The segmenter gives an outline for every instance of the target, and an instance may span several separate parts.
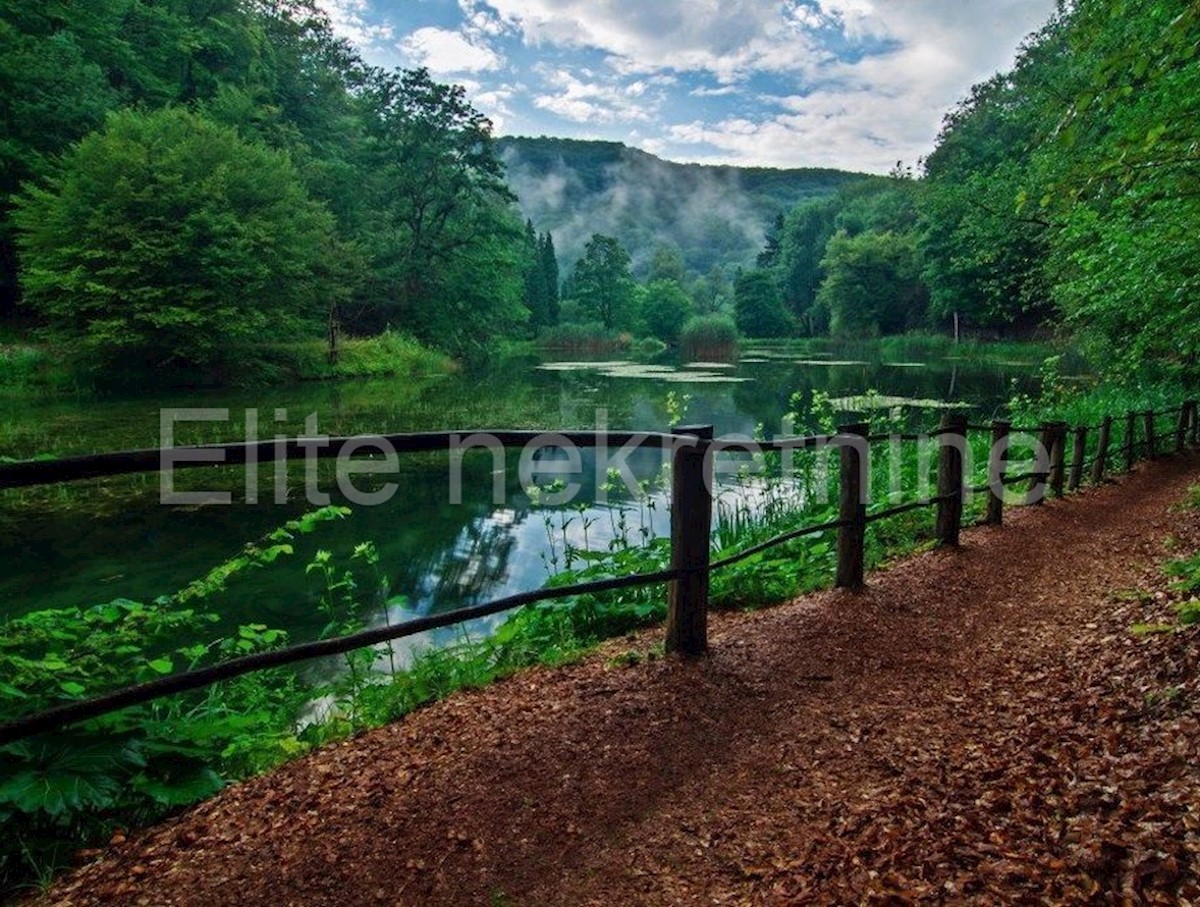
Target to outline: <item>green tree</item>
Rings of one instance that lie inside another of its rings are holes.
[[[1059,107],[1059,127],[1035,150],[1034,165],[1046,178],[1046,194],[1034,206],[1057,225],[1047,262],[1047,282],[1058,307],[1095,352],[1097,361],[1125,373],[1149,364],[1159,375],[1165,367],[1183,367],[1193,379],[1200,359],[1200,323],[1195,314],[1200,237],[1195,227],[1200,211],[1200,71],[1196,58],[1200,8],[1183,0],[1165,0],[1137,5],[1121,0],[1090,0],[1078,3],[1062,24],[1060,40],[1068,47],[1074,75],[1067,86],[1074,91]]]
[[[734,293],[737,328],[743,335],[758,338],[790,336],[794,331],[795,325],[785,307],[777,284],[769,270],[753,270],[739,275],[734,285]]]
[[[848,336],[872,336],[897,333],[918,326],[925,318],[928,292],[920,277],[915,233],[867,232],[853,237],[841,232],[831,240],[822,264],[827,276],[819,292],[819,302],[829,309],[833,334]]]
[[[780,287],[786,306],[799,320],[807,334],[816,335],[826,330],[829,322],[817,305],[817,294],[824,275],[821,266],[827,243],[834,233],[834,220],[840,203],[835,198],[801,204],[791,211],[785,219],[781,238],[778,267]]]
[[[714,265],[707,274],[697,279],[692,287],[692,295],[699,315],[708,315],[727,312],[731,306],[733,297],[733,289],[723,269]]]
[[[772,268],[779,264],[782,248],[782,239],[785,228],[785,218],[782,212],[776,214],[766,234],[764,248],[759,253],[756,260],[756,265],[760,268]]]
[[[463,87],[436,83],[425,69],[374,74],[363,98],[371,111],[361,176],[369,185],[370,200],[364,241],[370,263],[369,278],[359,296],[358,325],[376,329],[388,323],[403,325],[425,341],[457,354],[470,355],[487,347],[490,339],[512,332],[528,315],[522,303],[524,262],[520,250],[526,238],[492,146],[490,122],[467,102]]]
[[[332,218],[320,204],[310,200],[286,155],[240,139],[233,130],[176,107],[149,113],[130,110],[110,115],[103,130],[84,139],[64,157],[60,174],[19,198],[16,214],[27,301],[59,337],[79,340],[102,357],[137,356],[153,367],[179,363],[207,365],[232,361],[237,345],[259,339],[295,337],[318,320],[334,293],[328,257],[335,245]]]
[[[644,298],[642,305],[642,317],[649,334],[670,345],[677,345],[684,324],[693,313],[693,302],[676,280],[659,279],[651,282],[645,287]]]
[[[573,294],[586,318],[602,323],[606,329],[625,329],[631,326],[634,284],[630,272],[630,256],[615,238],[595,233],[585,247],[584,255],[576,264],[572,274]]]
[[[548,324],[553,325],[558,324],[560,316],[560,274],[556,251],[551,233],[547,231],[539,240],[538,249],[542,279],[545,286],[548,305]]]
[[[651,260],[649,272],[646,280],[647,284],[660,280],[672,281],[681,286],[686,283],[686,270],[682,253],[677,246],[666,244],[659,244],[655,249]]]

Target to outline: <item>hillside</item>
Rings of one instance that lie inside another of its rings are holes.
[[[507,168],[508,180],[525,215],[541,230],[551,230],[562,265],[569,267],[579,257],[589,237],[596,232],[616,236],[632,255],[634,276],[643,276],[656,246],[667,242],[682,250],[687,268],[697,274],[707,273],[713,266],[749,265],[762,246],[766,228],[779,213],[785,213],[802,200],[830,195],[845,183],[864,178],[861,174],[825,169],[746,168],[673,163],[619,143],[548,138],[504,138],[496,140],[497,151]]]

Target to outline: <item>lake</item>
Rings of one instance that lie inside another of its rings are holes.
[[[877,343],[746,344],[735,363],[649,365],[613,360],[591,363],[530,357],[513,359],[487,369],[431,378],[352,381],[264,389],[165,393],[125,398],[51,399],[35,404],[0,400],[0,455],[16,458],[159,446],[162,409],[229,409],[228,421],[180,421],[176,443],[244,440],[247,412],[257,415],[259,437],[302,433],[314,414],[321,433],[331,435],[490,428],[666,430],[677,412],[685,423],[712,423],[720,434],[779,434],[795,394],[802,410],[816,391],[852,406],[869,389],[897,398],[971,406],[972,420],[989,420],[1016,391],[1035,392],[1037,369],[1046,348],[1011,345],[930,355],[930,344],[884,341]],[[254,621],[290,629],[295,640],[315,637],[325,621],[314,606],[319,591],[302,569],[319,546],[345,558],[358,542],[373,541],[380,552],[380,570],[397,617],[451,609],[542,586],[554,568],[555,534],[564,525],[572,543],[603,544],[619,530],[665,535],[669,518],[665,506],[641,507],[620,530],[615,507],[582,506],[568,516],[538,510],[520,486],[514,454],[505,461],[503,504],[493,503],[493,463],[488,455],[469,456],[463,465],[462,504],[450,504],[448,456],[401,457],[395,496],[383,506],[357,507],[346,520],[326,524],[277,564],[235,581],[215,602],[231,624]],[[156,475],[0,493],[0,553],[6,568],[0,580],[3,613],[92,604],[120,597],[145,600],[174,592],[287,520],[311,508],[303,493],[304,464],[295,462],[287,470],[288,503],[274,503],[274,465],[260,467],[260,503],[246,504],[240,470],[199,470],[188,475],[183,486],[232,489],[232,506],[162,506]],[[639,477],[653,477],[662,456],[646,451],[633,459]],[[585,475],[591,475],[594,454],[585,451]],[[326,468],[321,487],[337,493]],[[583,496],[595,497],[595,480],[588,480]]]

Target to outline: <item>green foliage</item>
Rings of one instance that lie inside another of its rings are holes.
[[[667,244],[661,244],[655,248],[646,280],[648,285],[658,281],[671,281],[682,287],[687,281],[687,275],[682,254],[677,247]]]
[[[104,130],[89,136],[66,155],[59,175],[19,199],[15,220],[19,228],[26,298],[61,339],[78,339],[103,357],[140,359],[155,364],[208,364],[225,360],[233,346],[270,332],[279,337],[297,333],[313,322],[331,288],[325,258],[333,241],[332,218],[308,197],[287,156],[241,140],[234,132],[181,109],[167,109],[153,113],[127,111],[110,115]]]
[[[445,374],[453,369],[453,362],[444,354],[430,349],[412,337],[396,331],[386,330],[380,334],[369,337],[343,337],[339,342],[339,353],[336,363],[330,364],[326,343],[317,339],[290,344],[274,344],[249,351],[258,364],[256,377],[261,380],[284,381],[326,380],[335,378],[405,376],[414,377]]]
[[[1194,150],[1197,140],[1196,8],[1182,0],[1137,4],[1122,0],[1084,0],[1064,6],[1024,47],[1013,70],[983,83],[948,117],[937,149],[927,161],[928,189],[923,215],[926,268],[936,315],[962,309],[989,325],[1045,315],[1052,304],[1066,317],[1069,327],[1086,340],[1095,360],[1118,374],[1152,364],[1191,372],[1200,347],[1189,305],[1195,289],[1197,186]]]
[[[524,229],[511,208],[512,196],[503,181],[502,167],[492,150],[489,121],[466,101],[464,88],[436,83],[425,69],[392,73],[372,73],[362,99],[369,109],[360,173],[368,188],[360,237],[369,261],[368,277],[352,307],[353,323],[363,328],[379,328],[389,323],[404,327],[420,340],[469,358],[486,350],[489,336],[512,334],[530,315],[524,305],[524,271],[529,257]]]
[[[828,315],[817,306],[817,294],[824,275],[821,265],[827,243],[834,233],[834,222],[839,203],[835,200],[823,200],[798,206],[785,218],[777,261],[785,304],[804,326],[807,334],[814,335],[826,332],[828,325]]]
[[[68,857],[71,849],[101,839],[114,827],[154,820],[166,811],[212,795],[228,780],[263,770],[303,750],[294,719],[309,695],[292,672],[271,671],[215,685],[202,695],[176,696],[117,712],[74,728],[0,748],[0,891],[32,870]],[[0,641],[0,720],[6,720],[210,663],[280,647],[288,641],[287,633],[257,623],[240,627],[231,634],[212,638],[220,616],[197,607],[244,572],[263,569],[292,554],[292,541],[349,512],[329,506],[289,522],[177,593],[149,603],[119,600],[84,608],[33,612],[5,622]]]
[[[684,324],[681,332],[680,345],[683,357],[695,361],[727,361],[735,355],[738,339],[737,325],[728,315],[708,315],[693,317]]]
[[[785,307],[775,280],[768,271],[752,271],[740,275],[734,284],[734,301],[738,330],[745,336],[755,338],[776,338],[789,336],[794,333],[794,323]]]
[[[535,330],[545,326],[557,325],[559,318],[559,270],[552,237],[548,232],[540,235],[534,230],[532,220],[526,223],[526,243],[528,259],[524,277],[524,304],[530,314],[530,327]]]
[[[678,344],[683,327],[693,310],[692,301],[677,282],[671,279],[663,278],[652,281],[641,291],[640,310],[646,329],[649,335],[671,345]]]
[[[313,0],[266,4],[224,0],[201,4],[120,0],[38,7],[6,0],[0,4],[0,34],[7,50],[0,71],[7,87],[0,110],[7,127],[0,155],[0,314],[9,314],[18,293],[54,332],[55,343],[80,338],[111,374],[161,367],[190,382],[242,381],[249,339],[279,342],[317,337],[339,321],[359,336],[393,327],[456,356],[475,357],[503,338],[520,335],[532,304],[539,325],[556,322],[557,266],[548,234],[527,249],[490,137],[491,124],[466,102],[462,87],[437,84],[425,70],[386,72],[365,65]],[[532,299],[526,297],[526,270],[537,262],[543,277]],[[22,182],[29,185],[21,212],[13,213]],[[18,275],[18,232],[24,253]]]
[[[633,314],[632,309],[634,286],[629,268],[631,258],[615,238],[595,233],[585,248],[583,257],[576,263],[569,279],[570,295],[578,301],[581,312],[588,321],[599,321],[606,330],[626,329],[632,325]]]
[[[830,312],[831,331],[836,335],[863,336],[896,333],[915,326],[923,319],[926,302],[926,290],[920,278],[915,233],[865,232],[853,237],[842,231],[830,241],[822,265],[828,275],[818,294],[818,302]]]
[[[544,349],[563,352],[604,353],[626,348],[628,344],[628,338],[608,329],[599,322],[584,323],[566,322],[555,327],[541,331],[538,337],[539,345]]]

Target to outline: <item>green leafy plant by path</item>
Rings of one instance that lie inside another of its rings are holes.
[[[100,840],[115,827],[152,821],[168,810],[211,796],[229,779],[259,772],[301,752],[320,735],[298,731],[295,715],[311,694],[292,671],[271,671],[218,684],[197,695],[171,697],[106,716],[63,731],[0,748],[0,887],[5,888],[67,859],[75,848]],[[329,507],[293,520],[172,596],[146,604],[122,599],[86,608],[34,612],[6,622],[0,636],[0,719],[9,719],[192,668],[280,647],[289,640],[286,632],[259,624],[244,625],[229,635],[212,638],[219,615],[200,609],[206,599],[245,572],[262,569],[293,553],[292,540],[346,514],[346,509]]]

